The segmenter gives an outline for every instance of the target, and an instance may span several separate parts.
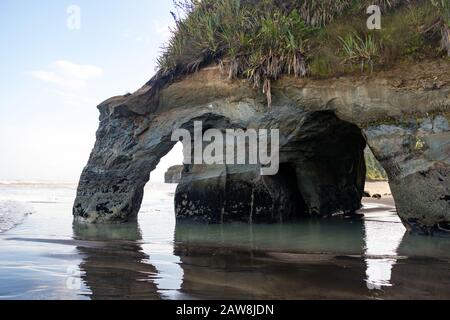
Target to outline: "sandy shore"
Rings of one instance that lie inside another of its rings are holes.
[[[383,197],[392,197],[392,196],[389,184],[387,181],[376,181],[374,182],[366,182],[365,187],[365,191],[369,192],[371,194],[369,195],[379,194]]]
[[[395,208],[395,204],[390,188],[388,181],[372,181],[370,182],[366,182],[365,189],[371,196],[377,194],[381,195],[381,199],[371,198],[363,198],[363,203],[378,204],[386,205]]]

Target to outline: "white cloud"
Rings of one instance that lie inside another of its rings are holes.
[[[91,79],[101,77],[103,74],[103,70],[99,67],[91,65],[85,65],[77,64],[73,62],[65,60],[58,60],[50,65],[49,67],[43,70],[34,70],[30,72],[30,75],[37,79],[50,83],[53,83],[65,88],[72,89],[79,89],[85,86],[87,81]]]
[[[41,70],[31,71],[31,75],[36,78],[47,82],[58,83],[62,81],[62,79],[57,75],[55,73]]]

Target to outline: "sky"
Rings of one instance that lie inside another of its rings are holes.
[[[94,145],[99,116],[96,106],[110,97],[136,91],[150,79],[155,72],[155,61],[163,45],[170,36],[169,27],[174,24],[170,12],[173,8],[172,0],[71,0],[0,0],[0,180],[41,181],[77,181]],[[182,163],[182,148],[178,145],[173,151],[163,159],[157,169],[151,176],[153,181],[162,181],[164,172],[170,165]]]

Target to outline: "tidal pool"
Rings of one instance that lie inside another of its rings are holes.
[[[420,299],[450,299],[450,239],[408,235],[392,207],[376,200],[365,203],[363,219],[350,220],[341,218],[305,220],[275,225],[251,225],[243,224],[209,225],[175,224],[173,198],[176,185],[148,184],[138,222],[119,225],[98,225],[90,226],[73,224],[71,212],[77,185],[69,184],[17,184],[0,184],[0,217],[4,227],[0,231],[0,299]],[[25,210],[22,217],[16,210]]]

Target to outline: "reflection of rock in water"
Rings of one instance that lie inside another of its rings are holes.
[[[398,255],[408,257],[408,259],[399,261],[393,268],[392,281],[394,287],[386,291],[395,298],[404,299],[449,299],[450,295],[450,282],[449,271],[450,249],[450,239],[447,237],[423,237],[416,235],[406,234],[403,239],[398,251]]]
[[[419,257],[442,258],[448,260],[450,259],[450,238],[446,237],[421,237],[416,235],[406,234],[398,250],[399,251],[399,255],[413,257]]]
[[[235,247],[282,251],[333,253],[354,255],[361,253],[361,249],[364,245],[363,238],[363,220],[349,220],[337,218],[324,219],[301,219],[294,223],[272,224],[256,224],[252,225],[237,223],[218,225],[209,225],[185,223],[176,223],[175,241],[187,244],[198,245],[219,245],[227,247]]]
[[[146,262],[149,257],[143,252],[139,242],[142,238],[137,223],[132,224],[110,225],[84,225],[74,224],[74,237],[80,240],[86,241],[86,245],[76,247],[84,257],[79,267],[83,274],[82,279],[92,292],[91,299],[159,299],[158,290],[152,279],[157,275],[156,269]]]
[[[167,256],[158,256],[159,251],[172,253],[171,248],[161,250],[158,243],[140,244],[141,235],[137,224],[96,226],[74,225],[74,231],[78,250],[83,256],[83,261],[80,265],[83,280],[92,292],[92,299],[150,299],[173,298],[242,299],[353,299],[376,298],[388,299],[421,298],[450,298],[450,279],[448,275],[448,259],[450,255],[450,239],[443,239],[406,236],[398,248],[403,230],[396,233],[387,228],[382,234],[377,232],[379,225],[374,223],[377,218],[371,216],[372,220],[364,220],[366,238],[363,238],[363,220],[330,219],[326,221],[306,219],[298,223],[271,225],[230,224],[224,225],[198,225],[178,223],[176,229],[173,261],[168,267]],[[382,290],[368,290],[367,283],[378,284]],[[437,258],[424,260],[423,256]],[[400,260],[398,256],[409,256]],[[183,269],[174,271],[174,267]],[[365,256],[361,255],[365,248]]]
[[[394,287],[386,289],[387,293],[391,298],[396,299],[449,299],[450,295],[450,287],[449,266],[448,261],[430,258],[411,258],[398,262],[393,268],[392,280]]]
[[[372,210],[364,220],[364,229],[361,221],[328,220],[324,223],[306,220],[298,224],[272,225],[234,225],[214,226],[177,224],[175,254],[180,257],[184,275],[181,291],[199,298],[314,299],[354,299],[375,298],[388,299],[433,298],[450,298],[450,279],[448,275],[448,261],[450,257],[450,238],[427,238],[405,234],[405,229],[396,216]],[[357,252],[365,254],[360,256]]]
[[[364,282],[365,274],[365,264],[362,258],[338,257],[332,253],[334,248],[346,248],[350,252],[359,252],[362,246],[362,227],[361,222],[340,221],[325,224],[313,223],[274,225],[230,225],[216,226],[184,224],[177,224],[175,247],[175,255],[179,256],[184,273],[181,291],[198,298],[241,299],[255,298],[260,299],[355,299],[367,296],[368,292]],[[314,254],[314,248],[328,248],[330,254],[319,251]],[[313,248],[306,252],[303,247]],[[289,249],[284,246],[291,241]]]
[[[344,257],[338,258],[333,255],[282,253],[214,247],[187,246],[177,243],[175,253],[180,256],[184,273],[182,292],[198,298],[227,299],[346,299],[355,299],[367,296],[367,290],[363,282],[365,266],[363,260]]]

